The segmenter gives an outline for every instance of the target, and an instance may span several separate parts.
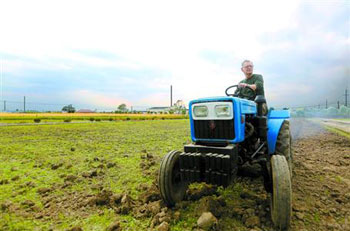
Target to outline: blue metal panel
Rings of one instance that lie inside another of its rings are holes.
[[[267,136],[268,144],[268,148],[269,154],[273,154],[275,151],[276,143],[278,134],[284,120],[285,119],[269,119],[268,122],[268,132]]]
[[[245,135],[245,127],[244,114],[256,114],[256,106],[255,102],[235,97],[221,96],[222,97],[217,97],[203,98],[195,100],[190,101],[189,106],[189,112],[191,131],[191,138],[193,142],[200,141],[227,141],[230,143],[238,143],[244,141]],[[231,101],[233,104],[235,139],[231,140],[217,139],[196,139],[194,132],[194,124],[192,116],[192,105],[196,103],[213,102],[217,102],[219,101]]]
[[[241,103],[239,99],[237,98],[232,98],[234,102],[234,121],[235,135],[235,139],[230,142],[231,143],[238,143],[244,141],[245,133],[244,128],[245,130],[245,121],[243,116],[243,122],[242,120],[241,107]]]
[[[241,113],[244,114],[256,114],[257,112],[256,103],[253,101],[242,99],[240,99],[241,107]]]
[[[196,141],[194,134],[194,124],[192,114],[192,107],[191,107],[193,103],[194,102],[190,101],[189,106],[189,112],[190,124],[191,134],[191,138],[193,142],[197,142]]]
[[[277,139],[280,129],[285,119],[289,119],[290,118],[290,114],[289,110],[270,110],[268,114],[268,132],[267,136],[268,144],[268,150],[269,154],[273,154],[275,151]]]
[[[290,118],[290,111],[288,110],[270,110],[268,116],[269,119],[277,119]]]

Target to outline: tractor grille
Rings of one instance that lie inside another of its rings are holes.
[[[234,121],[233,119],[231,120],[194,120],[194,130],[195,134],[194,134],[197,139],[227,139],[231,140],[235,138],[234,129]]]

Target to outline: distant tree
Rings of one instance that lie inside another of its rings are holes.
[[[345,106],[346,105],[343,105],[341,106],[339,111],[342,116],[347,116],[350,112],[350,108]]]
[[[305,115],[304,108],[298,108],[296,111],[297,118],[298,117],[304,117]]]
[[[172,113],[179,114],[186,114],[186,107],[183,105],[174,105],[171,109],[170,111],[172,111]]]
[[[70,113],[74,113],[76,110],[72,105],[72,104],[65,106],[62,108],[62,112],[63,111]]]
[[[120,104],[117,109],[119,110],[117,111],[123,112],[127,112],[128,110],[126,106],[126,104],[122,103],[124,104]]]
[[[333,107],[329,107],[327,110],[327,115],[333,117],[331,116],[336,116],[338,112],[338,110],[337,109]]]

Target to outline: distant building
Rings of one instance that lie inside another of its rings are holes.
[[[93,113],[95,112],[89,109],[81,109],[76,112],[78,113]]]
[[[166,112],[169,112],[171,108],[169,107],[152,107],[147,110],[149,112],[157,113],[164,112],[162,113]]]

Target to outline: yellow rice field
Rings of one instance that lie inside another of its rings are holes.
[[[22,118],[29,117],[37,116],[40,117],[102,117],[122,117],[126,116],[131,117],[141,117],[139,116],[146,117],[181,117],[184,115],[168,114],[129,114],[125,113],[125,114],[105,113],[0,113],[0,117],[24,117]]]
[[[99,121],[106,120],[110,121],[129,120],[156,120],[163,119],[161,120],[168,119],[184,119],[188,118],[188,115],[168,114],[130,114],[124,113],[126,114],[104,113],[0,113],[0,123],[14,123],[31,122],[35,121],[40,122],[40,121],[44,122],[57,121],[63,120],[64,122],[89,120],[92,121]]]

